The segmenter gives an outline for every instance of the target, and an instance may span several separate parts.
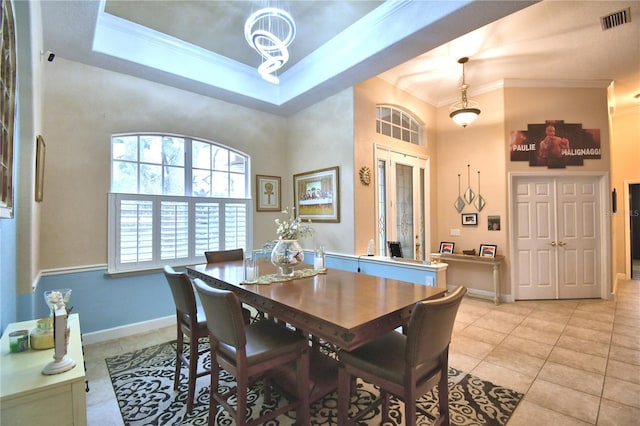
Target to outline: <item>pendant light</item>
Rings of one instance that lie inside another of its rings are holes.
[[[256,50],[263,58],[262,64],[258,67],[258,71],[263,79],[274,84],[278,84],[279,82],[276,72],[285,65],[289,58],[289,53],[287,49],[295,37],[296,27],[294,20],[289,13],[277,7],[267,7],[257,11],[249,16],[245,23],[244,32],[246,40],[250,46]]]
[[[469,57],[463,57],[458,60],[458,63],[462,64],[462,85],[460,86],[461,96],[461,100],[450,106],[450,116],[455,122],[463,127],[467,127],[467,125],[474,121],[481,112],[478,103],[467,98],[467,90],[469,87],[465,81],[464,64],[469,61]]]

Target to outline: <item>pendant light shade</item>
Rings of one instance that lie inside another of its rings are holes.
[[[458,59],[458,63],[462,64],[462,83],[460,87],[461,95],[461,100],[450,106],[450,117],[459,125],[463,127],[467,127],[467,125],[473,122],[481,112],[479,108],[480,105],[476,102],[468,99],[467,94],[467,90],[469,87],[465,81],[464,64],[470,60],[466,57]]]

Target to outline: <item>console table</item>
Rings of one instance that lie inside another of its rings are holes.
[[[439,259],[444,262],[456,262],[480,264],[492,266],[493,272],[493,281],[494,295],[493,300],[496,305],[500,303],[500,273],[501,265],[504,259],[504,255],[497,255],[493,258],[480,256],[459,254],[452,254],[432,253],[431,255],[432,259]]]
[[[19,330],[31,330],[36,327],[37,320],[13,323],[8,325],[0,341],[0,363],[1,367],[0,398],[0,422],[3,426],[20,425],[86,425],[85,371],[79,320],[78,314],[71,314],[67,323],[70,330],[67,355],[76,362],[76,366],[69,371],[53,375],[44,375],[40,372],[46,364],[53,360],[54,349],[35,350],[31,349],[17,353],[10,353],[9,333]]]

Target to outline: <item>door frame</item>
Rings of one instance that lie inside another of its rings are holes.
[[[629,189],[630,185],[636,184],[640,184],[640,180],[634,179],[636,180],[624,180],[624,187],[623,195],[624,203],[624,210],[620,213],[625,216],[624,221],[625,265],[625,269],[624,280],[631,280],[631,271],[632,267],[631,260],[631,235],[629,216],[631,211],[629,202],[630,196]],[[618,211],[620,211],[620,206],[618,206]]]
[[[610,185],[608,172],[573,172],[542,171],[538,172],[508,172],[508,229],[509,253],[510,259],[515,259],[516,253],[516,243],[514,222],[516,212],[514,203],[516,199],[514,192],[516,180],[520,178],[539,177],[555,178],[580,177],[594,177],[598,178],[597,182],[600,207],[599,223],[601,232],[600,245],[599,249],[601,254],[602,266],[599,277],[601,284],[600,294],[602,299],[609,299],[613,297],[612,280],[611,238],[612,228]],[[511,297],[514,298],[516,292],[515,285],[516,281],[515,268],[510,267],[510,285]]]
[[[427,224],[431,223],[431,188],[430,184],[431,168],[430,158],[426,156],[408,150],[407,151],[379,143],[374,144],[374,162],[377,171],[378,160],[383,159],[387,161],[392,165],[395,161],[392,157],[396,155],[413,158],[420,166],[424,166],[424,176],[422,184],[424,187],[424,192],[422,195],[422,206],[418,206],[417,201],[414,201],[413,211],[414,219],[414,233],[419,235],[423,229],[424,237],[424,244],[421,249],[423,258],[427,259],[427,251],[431,245],[431,227]],[[379,219],[379,196],[376,188],[374,197],[375,213],[375,217]],[[379,221],[376,219],[375,231],[376,239],[375,244],[379,253],[382,249],[378,247],[379,233]],[[387,228],[386,233],[386,240],[394,238],[390,235],[395,235],[395,230],[390,233]],[[385,187],[389,188],[390,180],[390,175],[387,171],[386,177]],[[378,185],[377,178],[378,174],[376,170],[374,182]],[[412,258],[415,251],[415,245],[411,248]],[[414,193],[421,190],[419,188],[414,188]],[[404,257],[408,257],[406,253],[402,252]],[[395,204],[395,198],[392,202]],[[389,203],[390,199],[385,201]]]

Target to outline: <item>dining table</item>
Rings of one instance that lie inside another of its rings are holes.
[[[309,336],[311,341],[325,343],[337,350],[353,350],[382,335],[401,327],[406,326],[416,303],[423,300],[438,298],[444,295],[446,288],[434,287],[350,271],[329,268],[316,270],[310,265],[304,264],[295,271],[294,277],[281,277],[276,267],[264,258],[258,266],[260,279],[250,282],[244,282],[245,272],[242,261],[234,261],[187,266],[187,273],[191,278],[198,279],[215,288],[233,291],[242,303],[247,304],[271,318],[288,325]],[[310,371],[311,379],[311,401],[315,401],[335,389],[337,381],[337,364],[334,358],[318,350],[311,353]],[[295,387],[295,375],[288,375],[284,373],[280,375],[286,392],[292,392]]]

